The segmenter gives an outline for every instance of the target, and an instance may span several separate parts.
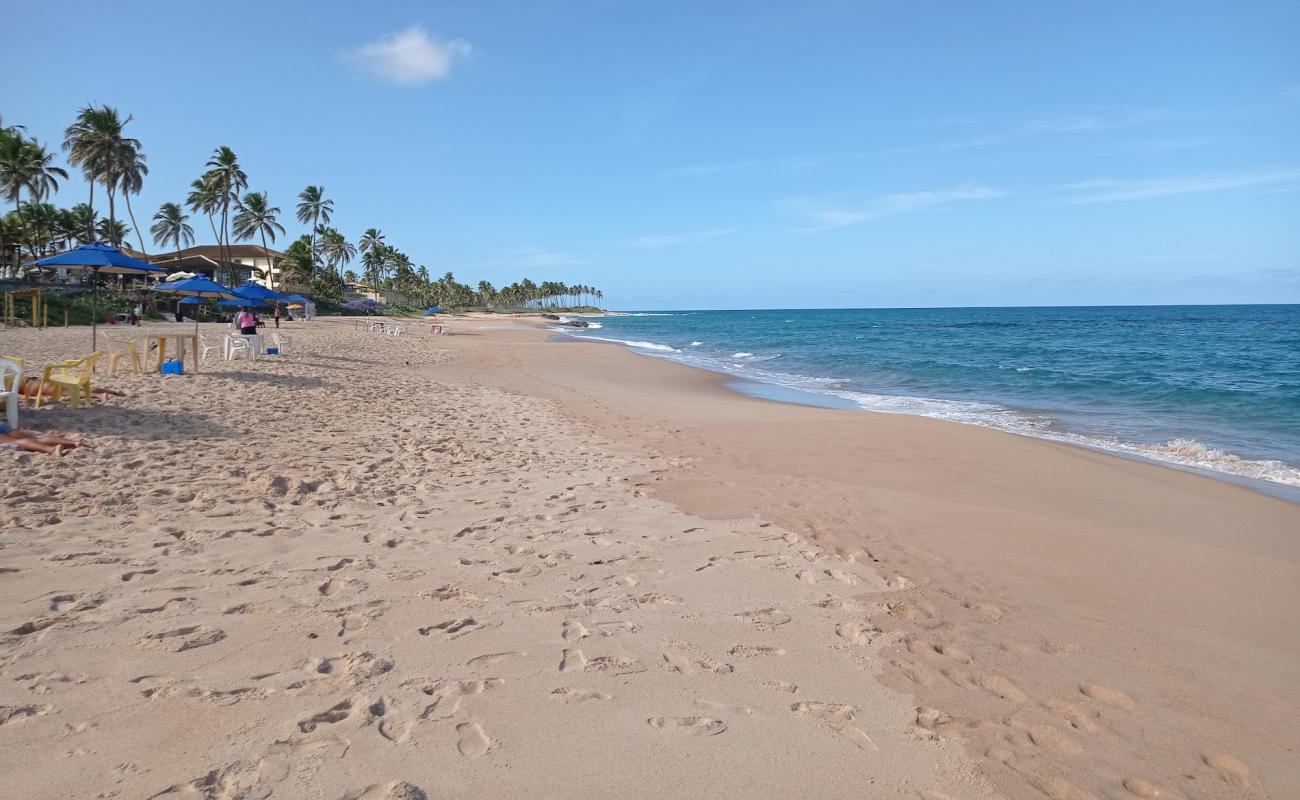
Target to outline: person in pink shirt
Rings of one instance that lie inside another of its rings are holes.
[[[241,334],[248,335],[253,335],[257,333],[257,321],[255,316],[249,308],[245,307],[240,310],[235,319],[236,327],[240,330]]]

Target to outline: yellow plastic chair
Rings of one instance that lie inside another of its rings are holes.
[[[143,374],[142,362],[139,350],[135,342],[132,341],[125,344],[126,350],[115,352],[110,355],[109,370],[109,375],[115,375],[119,362],[124,359],[129,358],[135,374]]]
[[[35,407],[39,408],[44,397],[45,387],[49,385],[52,389],[50,400],[56,401],[60,400],[65,389],[71,392],[71,407],[78,407],[83,403],[89,407],[92,399],[91,388],[91,380],[96,363],[101,356],[102,352],[95,352],[85,358],[65,361],[62,365],[45,367],[37,394]]]

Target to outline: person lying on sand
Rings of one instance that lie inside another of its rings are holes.
[[[0,450],[27,451],[62,456],[66,450],[72,449],[82,446],[81,442],[65,437],[53,435],[39,435],[14,428],[6,423],[0,422]]]
[[[21,397],[34,398],[39,394],[45,398],[52,398],[54,386],[45,386],[41,392],[41,379],[33,376],[24,379],[20,392]],[[92,395],[97,399],[104,401],[110,396],[125,397],[125,393],[115,389],[95,386],[91,388]]]

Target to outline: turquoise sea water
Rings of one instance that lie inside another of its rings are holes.
[[[620,342],[639,352],[733,375],[750,385],[764,385],[815,403],[930,416],[1097,447],[1168,462],[1300,487],[1300,305],[1200,306],[650,312],[600,318],[578,336]]]

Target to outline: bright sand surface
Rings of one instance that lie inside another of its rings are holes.
[[[437,337],[412,324],[401,338],[369,333],[342,319],[291,324],[292,353],[253,364],[205,362],[197,375],[99,377],[131,395],[92,409],[24,410],[23,427],[85,435],[96,445],[61,458],[0,453],[0,795],[17,797],[388,798],[483,797],[817,797],[1285,798],[1300,795],[1300,507],[1222,482],[1075,448],[936,420],[784,405],[730,393],[724,378],[598,344],[555,340],[526,321],[457,320],[455,336]],[[86,350],[88,330],[0,331],[0,351],[40,364]]]

